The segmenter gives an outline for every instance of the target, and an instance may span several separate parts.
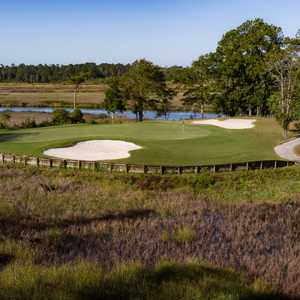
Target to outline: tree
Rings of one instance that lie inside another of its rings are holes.
[[[168,88],[167,87],[164,91],[164,93],[161,97],[161,100],[155,104],[155,109],[157,112],[158,116],[164,116],[165,119],[167,119],[168,112],[171,110],[171,101],[176,95],[177,94],[175,90]]]
[[[113,121],[115,113],[119,111],[119,112],[123,112],[126,108],[126,106],[124,100],[125,100],[120,86],[120,79],[117,77],[112,78],[109,83],[109,87],[107,90],[105,94],[104,105],[105,110],[111,114],[112,120]]]
[[[71,75],[70,80],[74,86],[74,93],[73,108],[75,111],[76,107],[77,99],[77,95],[79,92],[80,85],[85,82],[88,77],[87,73],[80,73],[82,74],[72,76]]]
[[[192,109],[196,111],[200,110],[203,119],[204,117],[204,110],[205,106],[211,102],[213,93],[212,82],[211,76],[209,68],[210,64],[209,60],[209,56],[205,55],[206,56],[201,56],[198,60],[194,62],[192,66],[186,74],[186,78],[184,82],[185,91],[183,100],[184,104],[187,104],[192,107]]]
[[[275,79],[277,86],[277,92],[272,95],[270,102],[272,109],[282,126],[284,133],[284,138],[287,138],[289,125],[296,117],[300,102],[300,95],[299,91],[300,79],[300,63],[299,59],[300,49],[300,37],[299,33],[295,39],[285,38],[285,47],[277,55],[272,58],[271,69],[274,80]]]
[[[274,81],[268,69],[268,63],[270,58],[281,50],[283,42],[283,34],[281,28],[266,23],[261,19],[256,19],[245,22],[237,28],[227,32],[219,43],[216,51],[214,54],[214,61],[211,66],[215,71],[215,75],[218,91],[217,103],[223,113],[230,115],[243,114],[247,113],[250,116],[255,113],[258,115],[268,113],[268,99],[272,93],[274,88]]]
[[[144,115],[144,111],[145,107],[153,107],[162,100],[166,92],[166,83],[164,74],[160,67],[156,66],[150,62],[144,59],[135,61],[127,73],[123,75],[121,80],[122,90],[123,97],[130,103],[133,110],[136,114],[136,121],[143,121]]]

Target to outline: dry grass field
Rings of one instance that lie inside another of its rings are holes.
[[[73,106],[73,86],[69,84],[39,84],[17,83],[0,83],[0,106]],[[81,86],[77,101],[78,105],[82,107],[101,107],[103,103],[107,86],[106,84],[102,83],[96,84],[84,84]],[[182,92],[179,92],[174,98],[172,102],[172,110],[184,109],[181,102],[183,96]]]
[[[36,84],[2,83],[0,86],[0,104],[4,106],[71,106],[73,102],[73,86],[68,84]],[[105,84],[99,83],[101,84],[88,84],[82,85],[78,97],[77,103],[81,106],[85,106],[100,107],[104,99],[104,95],[106,88]]]

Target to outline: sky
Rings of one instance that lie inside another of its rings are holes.
[[[184,66],[189,65],[199,56],[214,50],[225,32],[238,26],[247,19],[262,18],[267,22],[281,27],[286,35],[294,36],[300,27],[300,0],[169,0],[30,0],[0,0],[0,64],[62,64],[90,62],[103,63],[130,63],[137,59],[145,58],[163,66],[180,65]]]

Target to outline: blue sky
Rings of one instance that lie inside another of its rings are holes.
[[[237,26],[245,20],[260,17],[266,21],[282,27],[284,32],[289,35],[294,35],[300,27],[300,20],[299,16],[300,0],[182,0],[97,0],[0,0],[0,63],[5,64],[18,63],[36,64],[41,63],[57,63],[62,64],[88,62],[114,62],[129,63],[138,58],[146,58],[160,65],[188,65],[200,55],[214,50],[224,32]]]

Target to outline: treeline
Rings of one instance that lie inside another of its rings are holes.
[[[39,83],[46,83],[67,82],[73,77],[79,74],[88,74],[87,80],[94,80],[98,79],[109,78],[113,76],[119,76],[123,74],[128,71],[130,65],[118,64],[113,64],[103,63],[98,65],[94,63],[85,63],[83,64],[55,65],[25,65],[25,64],[5,66],[6,65],[0,65],[0,81],[5,82]]]

